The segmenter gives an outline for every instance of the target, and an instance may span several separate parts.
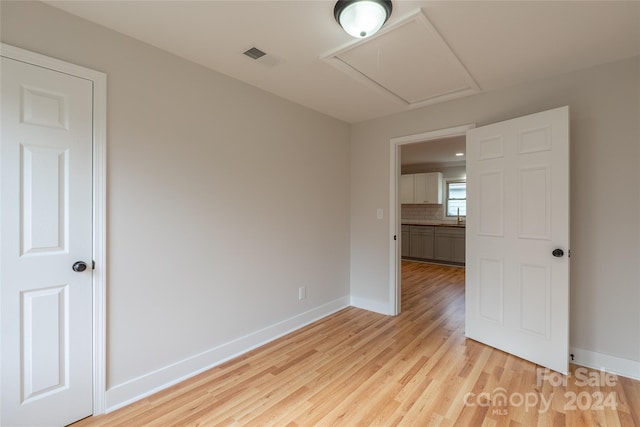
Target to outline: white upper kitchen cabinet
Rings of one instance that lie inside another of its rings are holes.
[[[401,204],[414,204],[414,174],[406,174],[401,176],[400,187],[400,194]]]
[[[432,173],[419,173],[414,175],[414,203],[419,204],[442,204],[442,173],[438,172]]]
[[[442,204],[442,197],[443,193],[442,186],[442,173],[438,172],[429,173],[407,174],[401,175],[400,188],[400,198],[402,204]]]

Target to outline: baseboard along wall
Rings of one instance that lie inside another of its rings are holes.
[[[106,391],[106,413],[112,412],[212,368],[283,336],[334,313],[350,305],[349,297],[345,296],[280,322],[203,352],[113,387]]]

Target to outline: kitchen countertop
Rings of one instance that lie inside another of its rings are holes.
[[[448,227],[461,228],[465,228],[466,224],[464,223],[459,225],[455,222],[449,223],[445,223],[440,221],[424,220],[405,220],[401,220],[401,225],[418,225],[429,226]]]

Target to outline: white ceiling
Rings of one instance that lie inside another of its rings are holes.
[[[392,17],[376,38],[355,40],[342,31],[333,18],[334,1],[293,0],[223,1],[56,1],[48,4],[125,34],[323,113],[351,123],[396,113],[432,103],[507,86],[634,56],[640,55],[640,1],[422,1],[394,0]],[[268,54],[268,61],[255,61],[241,54],[254,45]]]
[[[411,144],[405,144],[401,146],[401,166],[419,165],[426,167],[440,167],[463,166],[466,164],[466,136],[459,136],[446,138]],[[463,153],[463,156],[456,156],[456,153]]]

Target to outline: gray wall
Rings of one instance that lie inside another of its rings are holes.
[[[470,97],[393,116],[360,123],[352,126],[351,166],[351,296],[374,307],[389,304],[389,238],[393,234],[387,221],[376,221],[376,207],[389,206],[390,158],[390,138],[473,123],[478,126],[566,105],[570,105],[571,163],[571,330],[571,347],[639,362],[640,355],[640,58],[627,60]]]
[[[112,389],[240,338],[336,301],[349,305],[349,125],[302,107],[119,34],[40,3],[2,2],[2,42],[105,72],[108,76],[108,385]],[[113,406],[156,384],[152,380],[109,400]],[[298,286],[307,286],[307,300],[298,301]],[[174,380],[168,373],[161,381]]]

